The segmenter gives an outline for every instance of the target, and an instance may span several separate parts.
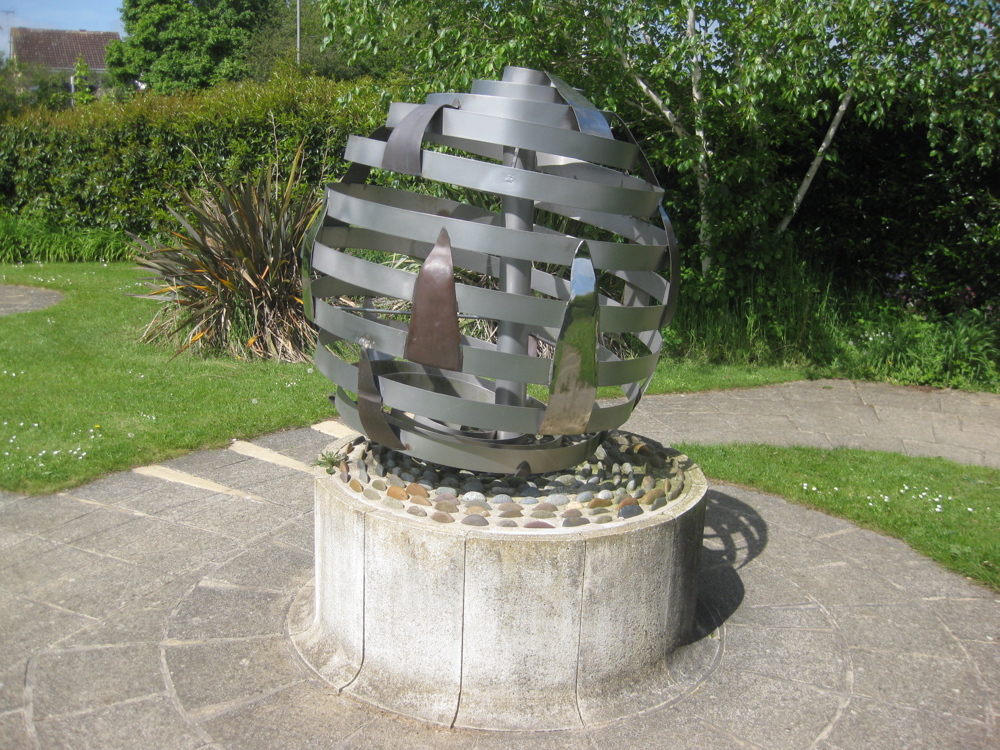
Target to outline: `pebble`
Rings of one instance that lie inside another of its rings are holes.
[[[466,502],[485,502],[486,498],[482,491],[475,490],[465,491],[461,498]]]
[[[426,488],[419,484],[411,482],[405,488],[410,495],[416,497],[416,496],[428,498],[429,494]]]
[[[650,509],[653,511],[657,510],[663,507],[668,503],[665,497],[659,497],[653,501]]]
[[[462,488],[463,492],[475,492],[480,493],[485,492],[485,486],[479,480],[469,480],[462,484]]]
[[[667,500],[674,500],[680,495],[683,489],[683,481],[676,479],[671,479],[669,482],[669,493],[667,496]]]
[[[576,498],[578,503],[585,504],[591,501],[596,495],[590,490],[579,493]]]
[[[599,500],[612,500],[614,496],[612,492],[607,489],[603,489],[597,493],[596,498]]]
[[[504,519],[499,521],[496,525],[499,527],[503,527],[508,528],[513,527],[517,527],[517,523],[514,521],[508,519]]]
[[[356,479],[351,479],[349,483],[350,488],[356,492],[359,493],[363,492],[363,487],[361,483]]]
[[[363,497],[373,501],[381,500],[381,494],[375,490],[371,488],[365,488],[362,493]]]
[[[394,474],[390,474],[387,478],[388,485],[396,486],[401,488],[405,488],[406,483]]]
[[[613,520],[611,515],[603,515],[596,517],[592,522],[596,524],[607,523]]]
[[[409,471],[402,471],[399,475],[402,480],[411,483],[416,482],[417,476],[413,472]]]
[[[587,507],[593,509],[607,508],[612,505],[612,500],[609,498],[604,498],[596,497],[588,503]]]
[[[582,517],[582,511],[578,509],[569,509],[560,514],[563,518],[567,518]]]
[[[387,486],[386,482],[381,479],[376,479],[372,481],[371,486],[372,489],[383,492],[387,490]]]
[[[540,510],[536,510],[531,513],[531,517],[536,518],[551,518],[555,517],[555,513],[551,511]]]
[[[391,509],[397,510],[402,509],[405,507],[404,503],[400,501],[390,497],[386,497],[383,501],[383,505]]]
[[[487,519],[480,515],[472,514],[466,516],[462,519],[461,523],[472,526],[488,526],[489,524]]]
[[[425,506],[429,506],[432,504],[428,498],[418,496],[414,496],[410,498],[411,502],[417,505]]]
[[[662,488],[656,488],[649,491],[643,496],[643,500],[648,503],[655,502],[659,498],[666,496]]]
[[[512,498],[509,494],[501,493],[502,494],[497,494],[490,498],[488,502],[495,504],[500,504],[508,502],[512,502]]]
[[[442,501],[434,503],[434,507],[436,510],[448,513],[454,513],[458,512],[459,508],[456,504],[450,502]]]
[[[555,481],[560,484],[564,486],[568,486],[574,484],[576,480],[575,476],[571,474],[564,474],[557,477]]]
[[[427,517],[427,512],[423,508],[416,506],[411,506],[406,509],[406,512],[417,517]]]
[[[555,527],[545,521],[537,520],[535,521],[531,521],[525,524],[523,528],[540,529],[551,529]]]
[[[656,479],[652,475],[646,474],[643,478],[641,482],[641,486],[643,489],[648,491],[654,489],[656,486]]]
[[[539,501],[537,497],[529,496],[524,497],[520,498],[520,502],[524,505],[533,505],[538,503]]]
[[[517,510],[508,510],[502,511],[498,515],[502,518],[517,518],[522,517],[521,511]]]
[[[450,514],[439,511],[436,511],[430,516],[432,520],[441,523],[451,523],[455,520]]]
[[[642,508],[638,504],[634,505],[624,505],[620,508],[618,513],[619,517],[625,519],[634,517],[642,514],[643,512]]]
[[[481,516],[486,517],[490,516],[490,512],[488,509],[478,506],[472,506],[467,509],[467,513],[470,514],[480,515]]]
[[[536,511],[555,511],[558,509],[556,504],[554,504],[551,502],[541,502],[536,505],[535,508]]]
[[[549,503],[558,506],[566,505],[569,501],[569,497],[564,494],[553,494],[548,497]]]
[[[509,502],[507,503],[503,503],[498,506],[500,511],[522,510],[523,506],[517,503],[513,502]]]
[[[587,518],[575,516],[573,517],[569,517],[564,519],[562,525],[565,527],[572,527],[584,525],[589,524],[590,520]]]

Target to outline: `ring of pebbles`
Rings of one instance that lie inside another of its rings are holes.
[[[337,443],[320,459],[334,475],[362,501],[435,524],[458,523],[485,529],[508,530],[542,530],[625,523],[670,510],[684,490],[684,471],[690,464],[688,457],[646,438],[618,431],[610,433],[587,460],[562,472],[524,476],[500,476],[450,468],[423,461],[369,442],[363,436]]]

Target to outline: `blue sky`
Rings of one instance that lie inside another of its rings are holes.
[[[9,50],[9,28],[14,27],[99,31],[117,31],[123,35],[119,9],[123,0],[0,0],[0,51],[6,56]],[[14,11],[12,15],[4,11]]]

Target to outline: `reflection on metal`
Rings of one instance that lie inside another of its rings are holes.
[[[660,329],[672,316],[678,275],[676,243],[660,204],[663,193],[636,144],[611,113],[598,111],[579,91],[545,72],[509,67],[502,81],[476,81],[469,93],[430,94],[425,104],[393,103],[384,126],[367,138],[351,136],[345,153],[351,165],[341,182],[327,186],[326,203],[307,262],[312,274],[305,305],[320,332],[316,367],[338,386],[335,403],[343,419],[374,441],[429,461],[480,471],[515,473],[552,471],[583,461],[605,433],[625,423],[655,368],[662,341]],[[374,168],[453,186],[468,203],[438,197],[440,188],[419,192],[367,183]],[[334,344],[366,341],[356,366],[334,355]],[[640,343],[627,354],[613,352],[600,342],[620,334]],[[470,318],[494,321],[501,340],[488,338],[489,325],[461,331],[457,321]],[[616,385],[624,396],[615,403],[595,404],[596,388]],[[549,389],[548,404],[526,394],[532,383]],[[586,244],[563,229],[566,224],[586,227]],[[376,262],[378,258],[409,258],[410,264]],[[375,309],[399,310],[401,314],[376,314]]]
[[[598,332],[597,315],[598,311],[596,277],[585,242],[581,243],[571,269],[569,298],[553,356],[549,403],[538,433],[548,435],[574,435],[586,432],[597,391],[597,342]]]
[[[383,404],[373,372],[369,352],[368,341],[363,341],[360,352],[360,360],[358,366],[358,381],[357,385],[358,399],[357,405],[359,417],[365,433],[373,440],[394,450],[405,450],[405,446],[400,441],[387,422],[383,410]]]
[[[447,370],[462,370],[462,355],[454,274],[449,237],[446,230],[442,229],[435,246],[423,264],[414,286],[411,318],[403,356],[411,361]]]

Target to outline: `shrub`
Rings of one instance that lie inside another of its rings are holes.
[[[383,90],[370,82],[341,83],[285,71],[265,83],[249,82],[223,85],[205,92],[171,95],[138,95],[126,101],[103,100],[67,112],[29,111],[0,126],[0,208],[39,222],[68,229],[97,228],[149,237],[174,225],[170,210],[184,210],[181,193],[194,190],[201,180],[202,168],[217,181],[231,185],[262,174],[276,150],[287,162],[304,141],[303,180],[314,185],[342,168],[342,154],[348,134],[370,132],[384,120]]]
[[[300,145],[284,181],[279,172],[280,158],[255,182],[244,182],[231,189],[202,172],[205,186],[195,197],[185,192],[182,197],[192,221],[188,222],[178,213],[172,212],[182,229],[173,233],[178,244],[153,246],[136,238],[140,267],[152,271],[157,288],[149,297],[166,301],[146,330],[146,340],[181,338],[180,352],[193,345],[209,351],[223,351],[241,358],[271,358],[286,361],[304,361],[313,347],[314,334],[302,311],[300,264],[300,249],[321,204],[313,190],[303,190],[301,164],[304,150]]]
[[[17,216],[0,214],[0,263],[88,261],[120,261],[130,259],[132,252],[121,233],[97,229],[68,230],[56,228],[36,220],[25,219]]]

